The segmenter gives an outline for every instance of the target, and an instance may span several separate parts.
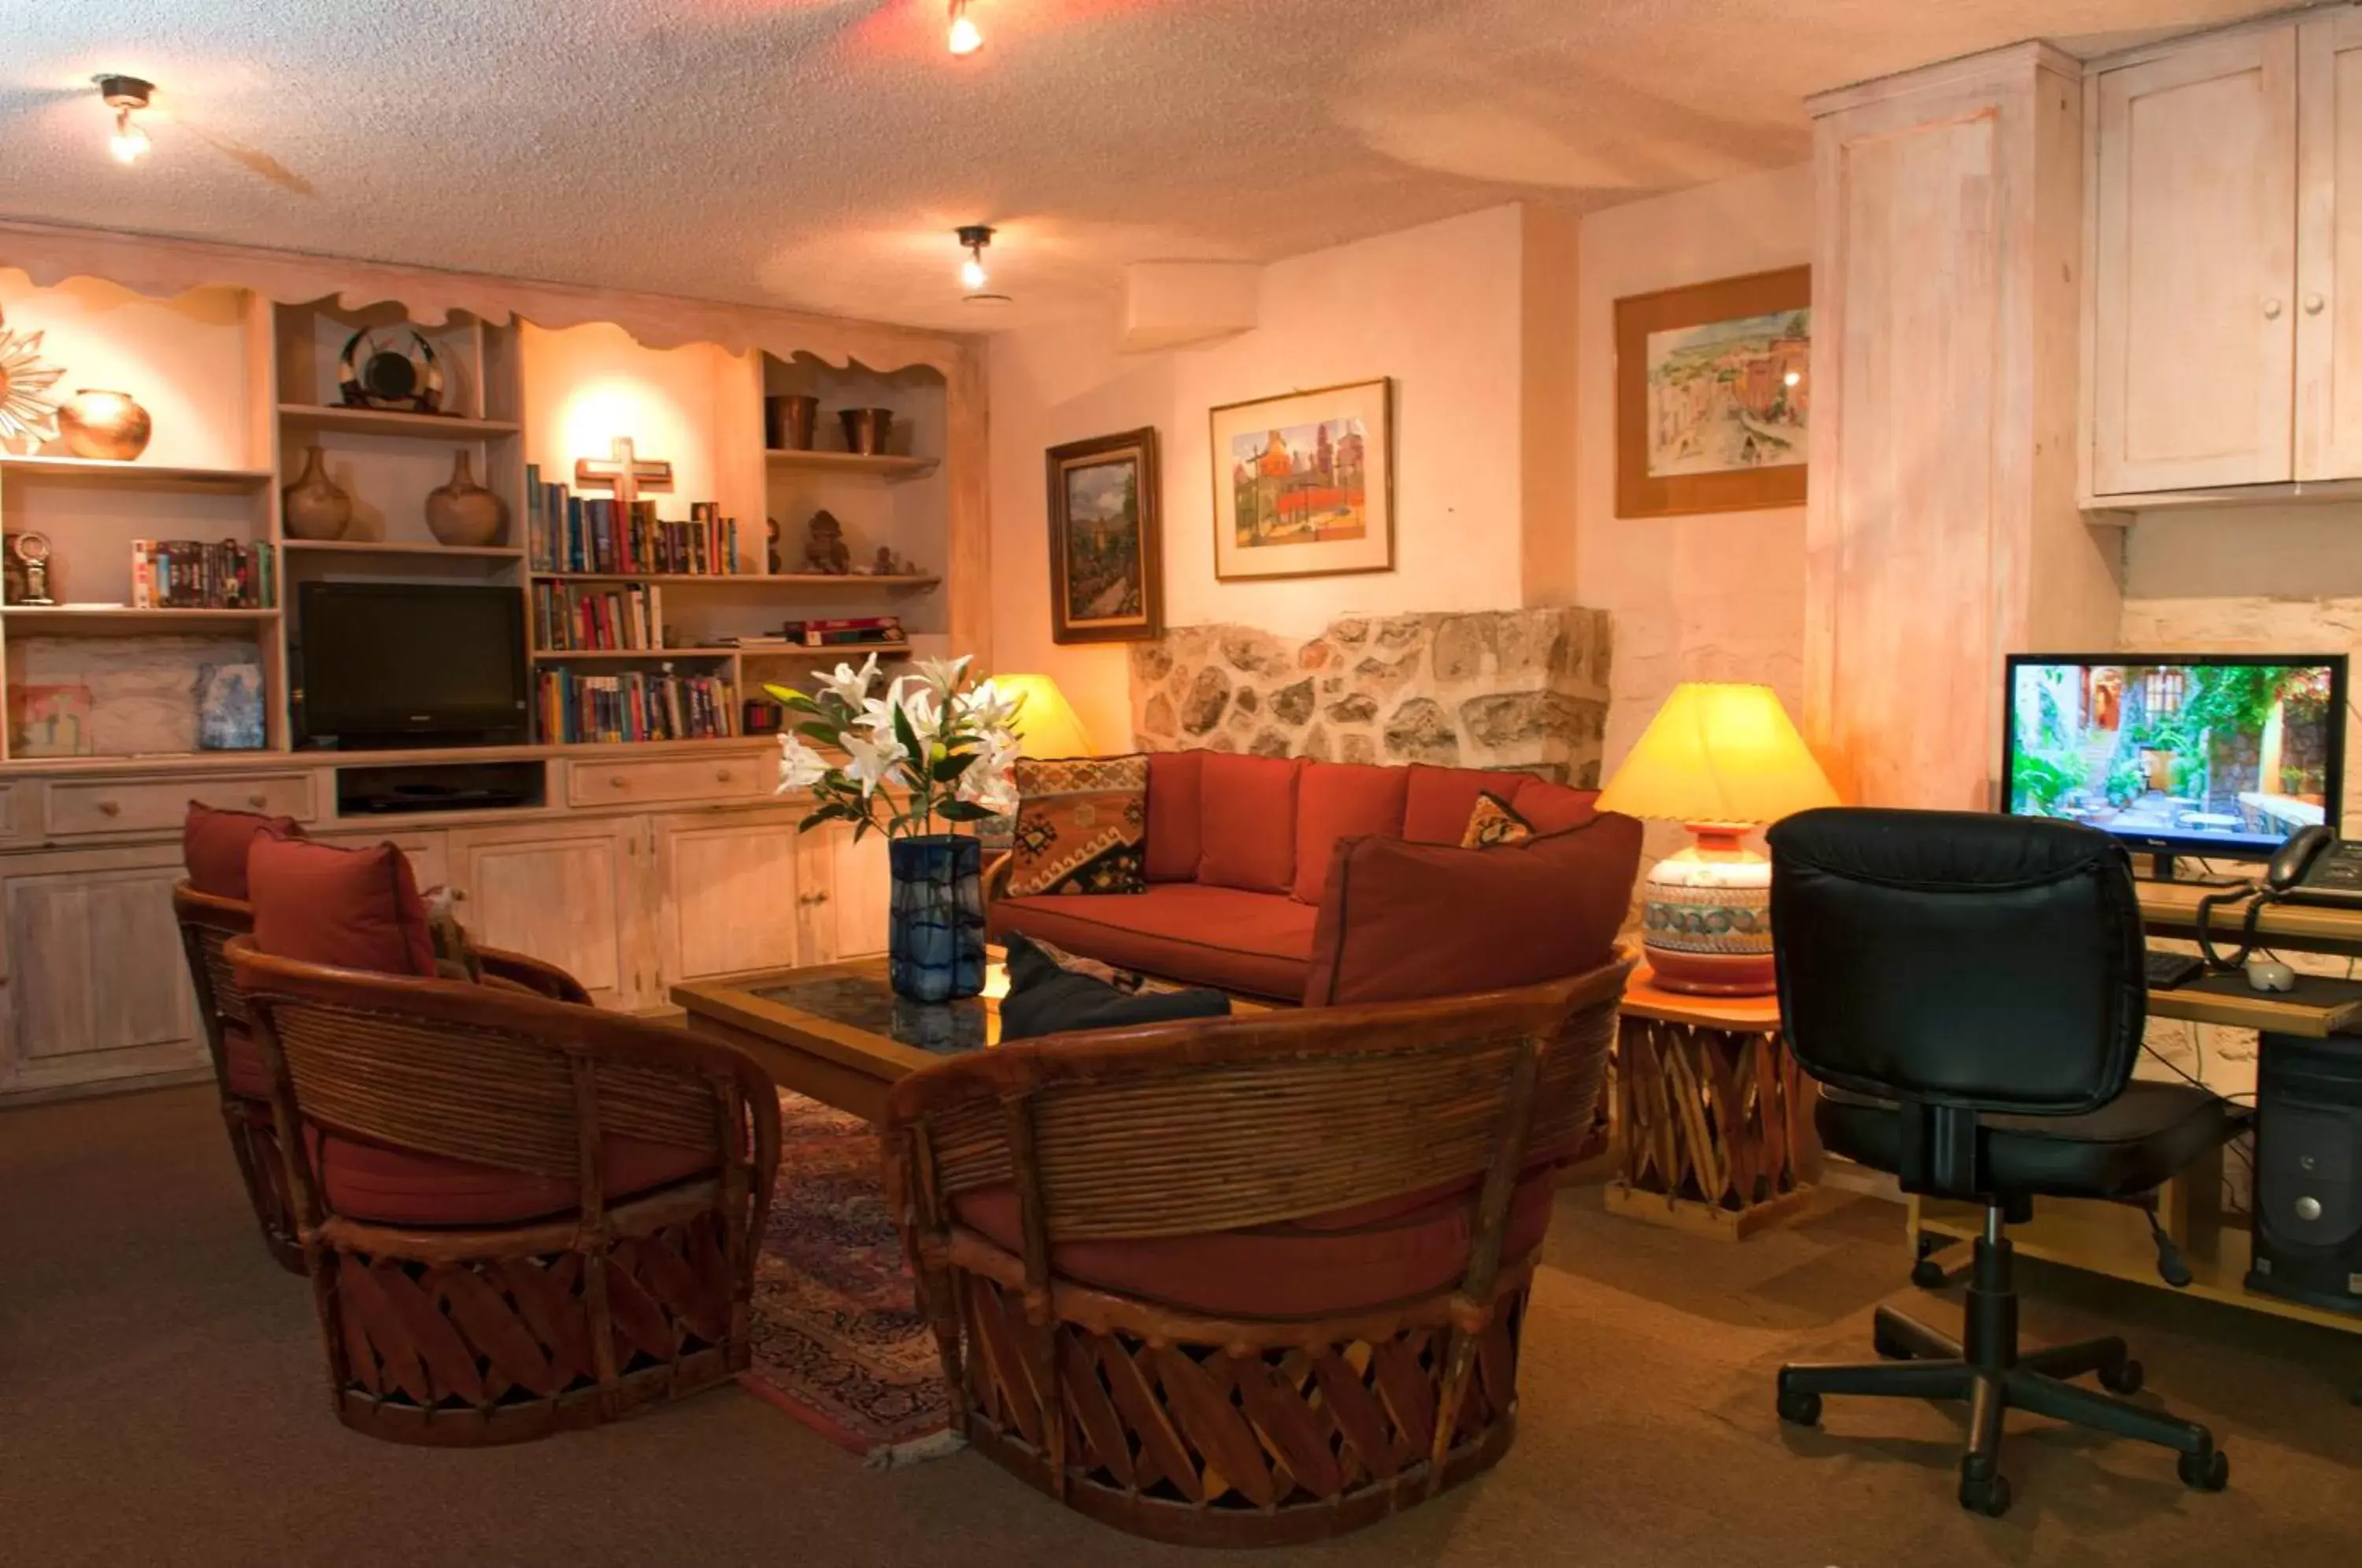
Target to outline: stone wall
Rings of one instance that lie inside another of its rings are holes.
[[[1195,747],[1352,762],[1408,763],[1526,770],[1585,787],[1598,783],[1608,690],[1608,637],[1606,613],[1570,606],[1468,613],[1424,613],[1340,618],[1309,641],[1285,640],[1248,626],[1220,624],[1179,628],[1131,649],[1131,687],[1135,744],[1150,751]]]

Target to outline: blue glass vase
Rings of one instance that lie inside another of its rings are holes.
[[[919,1002],[940,1002],[980,995],[985,981],[985,921],[981,886],[981,847],[972,835],[944,834],[894,839],[889,847],[891,879],[889,961],[890,988],[899,995]]]

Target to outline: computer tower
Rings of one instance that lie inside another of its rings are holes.
[[[2260,1053],[2253,1203],[2253,1260],[2247,1287],[2331,1309],[2362,1314],[2362,1040],[2316,1040],[2273,1034]]]

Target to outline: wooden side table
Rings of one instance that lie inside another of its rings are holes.
[[[1817,1088],[1797,1066],[1784,1044],[1776,997],[1717,998],[1662,990],[1646,966],[1636,970],[1623,999],[1617,1044],[1617,1104],[1622,1169],[1606,1191],[1611,1211],[1734,1242],[1792,1214],[1805,1204],[1821,1167],[1821,1150],[1812,1120]]]

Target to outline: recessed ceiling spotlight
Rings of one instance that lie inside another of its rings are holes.
[[[148,109],[154,89],[151,83],[137,77],[109,73],[93,78],[106,105],[116,112],[116,127],[110,140],[110,149],[116,160],[128,166],[145,155],[150,147],[147,134],[133,119],[134,112]]]
[[[967,259],[962,263],[959,275],[964,289],[972,296],[985,290],[989,278],[982,259],[985,249],[991,244],[995,231],[991,226],[983,225],[963,226],[955,231],[958,241],[969,253]]]
[[[969,0],[948,0],[948,49],[955,57],[971,56],[982,48],[984,40],[979,28],[968,13]]]

